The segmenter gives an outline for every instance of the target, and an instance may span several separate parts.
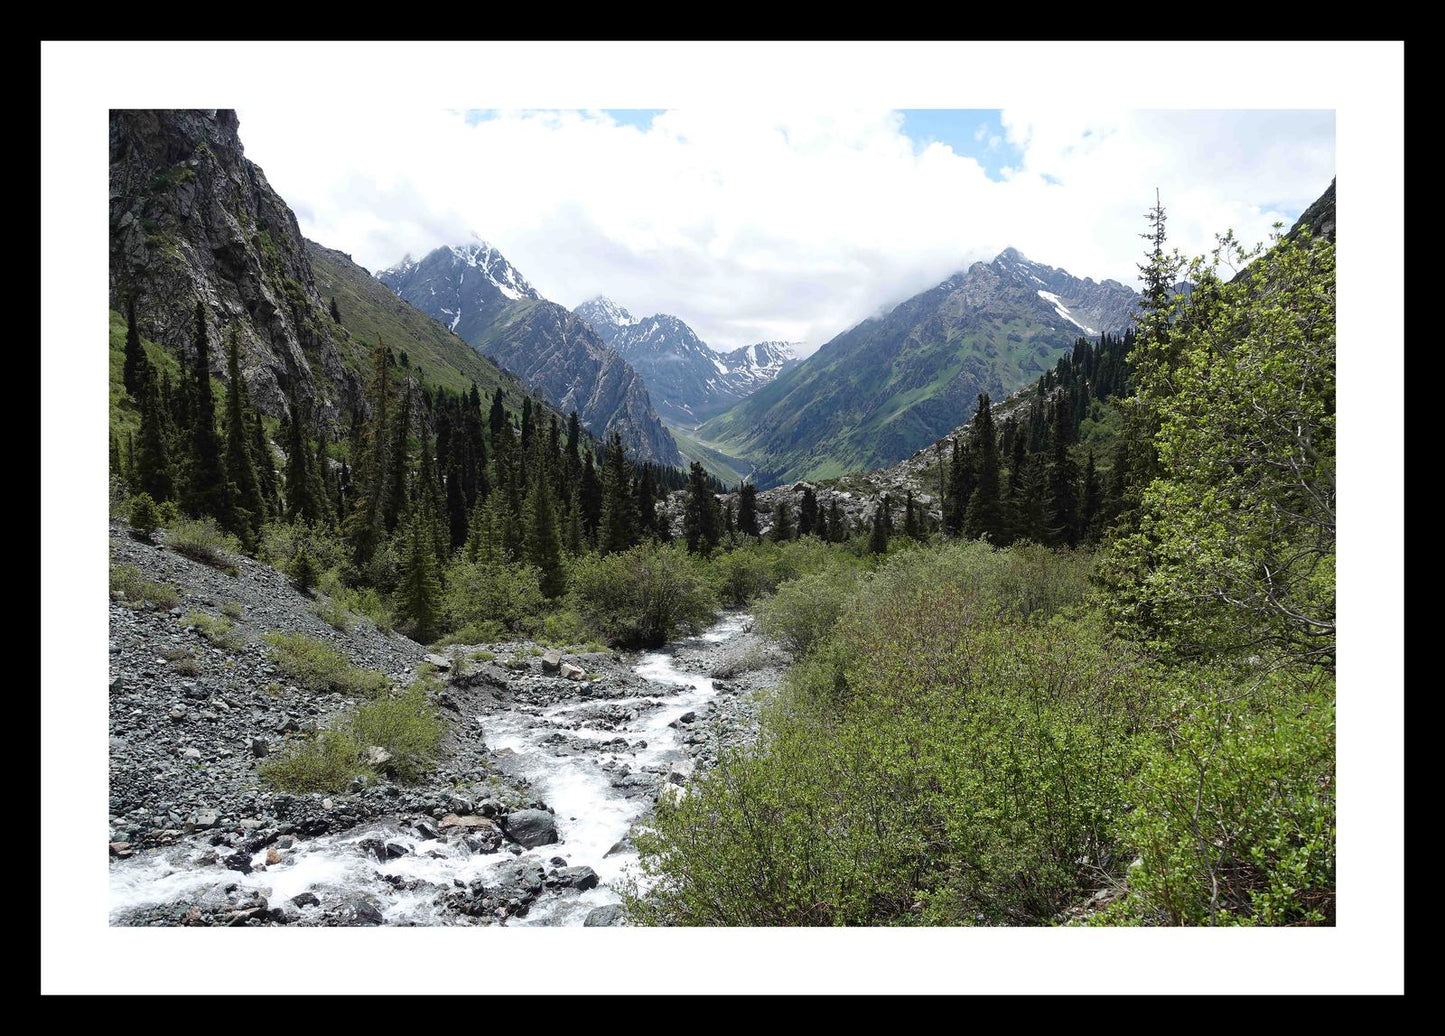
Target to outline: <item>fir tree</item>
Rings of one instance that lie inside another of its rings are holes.
[[[227,368],[228,388],[226,406],[226,443],[225,466],[237,496],[231,509],[232,529],[249,549],[253,549],[259,537],[261,527],[268,516],[257,472],[252,460],[250,445],[253,437],[247,423],[244,409],[245,389],[239,366],[238,331],[233,324],[227,335]]]
[[[412,382],[407,380],[402,402],[395,412],[394,424],[389,436],[390,449],[388,458],[389,466],[386,474],[387,488],[384,496],[381,516],[383,527],[388,534],[394,532],[402,514],[406,512],[408,476],[410,465],[409,449],[411,411],[412,407]]]
[[[970,445],[976,467],[976,481],[964,515],[963,535],[971,539],[986,536],[995,543],[1005,534],[1005,521],[1000,492],[1000,467],[997,444],[989,397],[986,393],[979,397],[978,406],[970,426]]]
[[[816,535],[820,532],[818,520],[818,508],[816,496],[811,486],[805,486],[801,499],[798,524],[798,536]]]
[[[133,535],[148,542],[153,532],[160,524],[160,515],[154,499],[147,493],[142,491],[134,495],[131,499],[128,514],[128,521]]]
[[[355,424],[358,437],[354,444],[358,462],[352,476],[354,485],[352,509],[345,522],[343,530],[351,550],[353,564],[359,568],[369,564],[382,536],[381,513],[386,480],[388,447],[387,438],[388,414],[391,391],[390,373],[385,345],[379,340],[372,354],[372,371],[367,390],[371,413],[367,422]]]
[[[574,493],[567,505],[563,534],[564,547],[570,556],[577,557],[584,553],[586,548],[586,541],[583,524],[580,494]]]
[[[279,487],[274,458],[261,416],[250,403],[249,394],[242,379],[242,402],[250,439],[250,452],[267,517],[278,515],[281,511]]]
[[[975,488],[976,472],[971,439],[961,445],[956,436],[952,442],[951,462],[949,466],[949,487],[944,504],[944,527],[950,536],[963,535],[966,511]]]
[[[912,490],[907,491],[905,510],[904,535],[914,540],[923,541],[925,537],[919,515],[915,507]]]
[[[756,486],[750,482],[745,482],[740,486],[738,494],[738,530],[740,534],[755,537],[760,536],[756,507]]]
[[[524,456],[529,453],[535,431],[534,424],[533,405],[530,397],[524,397],[522,409],[521,428],[521,445]]]
[[[126,308],[127,322],[127,330],[124,354],[123,383],[126,391],[135,399],[139,401],[144,390],[150,366],[147,356],[141,342],[135,315],[135,299],[132,295],[127,298]]]
[[[532,479],[527,498],[526,541],[526,562],[539,570],[539,581],[543,594],[552,600],[560,597],[565,589],[565,575],[562,560],[562,541],[549,480],[541,477]]]
[[[302,404],[296,399],[294,382],[289,393],[290,417],[288,424],[286,448],[285,487],[286,518],[293,522],[321,523],[324,513],[313,473],[314,469],[306,434],[306,423]]]
[[[489,419],[489,428],[495,444],[495,440],[502,428],[509,425],[503,402],[504,395],[500,385],[495,391],[491,403]]]
[[[709,483],[705,470],[699,462],[693,461],[690,466],[688,492],[684,510],[684,531],[688,552],[693,553],[709,554],[718,542],[719,534],[715,512],[716,498]]]
[[[732,500],[728,500],[725,506],[723,514],[723,532],[730,535],[736,533],[736,520],[734,506]]]
[[[288,564],[287,573],[298,590],[304,594],[309,594],[317,582],[318,576],[317,567],[304,543]]]
[[[657,495],[652,464],[644,464],[637,480],[636,502],[640,534],[644,536],[659,536],[659,518],[656,506]]]
[[[1081,524],[1084,538],[1091,542],[1097,542],[1100,531],[1098,525],[1102,504],[1102,490],[1096,470],[1093,450],[1089,449],[1087,456],[1083,485],[1083,494]]]
[[[771,537],[776,542],[785,542],[793,538],[793,526],[790,508],[785,499],[779,499],[775,507]]]
[[[196,307],[196,347],[191,370],[191,421],[186,433],[189,449],[185,486],[181,502],[184,509],[193,516],[213,515],[225,526],[230,527],[228,485],[216,423],[209,360],[209,347],[204,304],[198,300]]]
[[[453,551],[462,546],[466,542],[468,531],[468,514],[465,495],[462,484],[461,461],[454,451],[448,459],[446,481],[446,506],[449,519],[449,544]]]

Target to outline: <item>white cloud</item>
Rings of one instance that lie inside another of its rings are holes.
[[[374,269],[476,233],[495,244],[544,295],[570,307],[601,292],[638,314],[673,312],[719,349],[771,338],[804,341],[810,350],[870,314],[1010,245],[1080,276],[1134,281],[1144,214],[1159,187],[1169,216],[1170,241],[1188,254],[1207,250],[1215,232],[1232,226],[1245,240],[1263,239],[1275,219],[1289,219],[1322,191],[1334,173],[1334,121],[1332,112],[1131,112],[1083,114],[1004,110],[1003,131],[1023,156],[1002,182],[989,180],[977,162],[938,142],[917,150],[896,111],[742,113],[725,107],[665,112],[645,131],[596,112],[506,112],[470,126],[460,111],[353,108],[241,108],[241,141],[300,219],[304,233]]]

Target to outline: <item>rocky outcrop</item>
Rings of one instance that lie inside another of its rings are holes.
[[[299,399],[318,404],[321,419],[332,422],[349,412],[359,384],[344,362],[338,332],[317,289],[295,215],[270,186],[260,168],[245,158],[233,110],[112,111],[110,117],[110,308],[124,312],[126,296],[134,293],[143,334],[183,356],[194,348],[196,301],[205,303],[213,370],[220,377],[225,370],[222,330],[234,327],[240,337],[243,372],[256,405],[266,414],[285,415],[287,388],[294,384]]]

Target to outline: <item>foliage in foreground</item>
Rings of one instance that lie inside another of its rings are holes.
[[[586,622],[611,643],[632,647],[659,647],[677,635],[698,633],[713,619],[715,600],[702,560],[678,546],[647,544],[619,553],[581,558],[574,566],[570,577],[572,605]]]
[[[306,690],[321,693],[330,692],[371,697],[384,693],[390,684],[383,673],[355,667],[345,655],[323,642],[296,632],[274,632],[263,635],[263,639],[272,649],[272,657],[282,672]]]

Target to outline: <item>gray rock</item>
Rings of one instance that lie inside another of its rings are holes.
[[[616,904],[611,904],[591,909],[582,922],[584,927],[618,926],[623,920],[623,914],[621,906]]]
[[[452,664],[450,658],[444,655],[433,653],[429,653],[424,656],[424,661],[430,664],[440,671],[445,671],[450,670]]]
[[[508,814],[504,819],[503,828],[509,839],[527,848],[534,848],[542,845],[555,844],[559,838],[554,815],[544,810],[534,809],[525,809]]]
[[[562,652],[557,649],[551,649],[544,653],[542,657],[542,667],[544,672],[556,672],[561,668],[562,662]]]
[[[366,750],[366,758],[368,765],[377,768],[383,767],[393,759],[392,755],[382,747],[378,746],[369,746]]]
[[[207,829],[215,827],[218,822],[218,815],[217,811],[210,809],[202,810],[197,813],[193,822],[194,826],[199,829]]]
[[[176,705],[169,710],[169,717],[173,720],[177,721],[184,720],[187,715],[187,709],[181,705]]]
[[[560,668],[560,672],[563,677],[570,680],[579,681],[583,680],[585,676],[585,671],[581,668],[571,663],[561,663]]]
[[[269,744],[264,738],[252,738],[250,741],[250,751],[254,757],[261,758],[268,756],[270,751]]]
[[[384,924],[384,916],[379,903],[374,897],[366,894],[361,894],[352,897],[347,901],[345,911],[349,922],[358,925],[379,925]]]
[[[318,906],[320,901],[314,893],[307,891],[294,896],[289,902],[296,907]]]
[[[402,842],[394,840],[387,840],[384,844],[384,849],[385,857],[389,859],[399,858],[408,855],[412,852],[412,847]]]
[[[597,887],[599,880],[597,873],[589,866],[562,867],[556,871],[556,880],[559,885],[571,887],[584,891]]]
[[[189,760],[199,760],[201,757],[201,752],[194,748],[186,748],[183,752],[183,757]]]

